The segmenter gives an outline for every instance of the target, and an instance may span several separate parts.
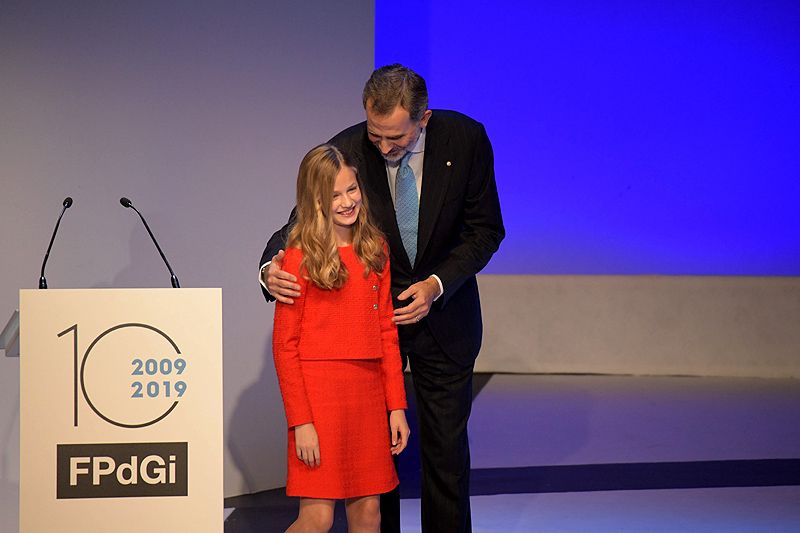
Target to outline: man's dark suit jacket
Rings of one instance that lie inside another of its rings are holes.
[[[444,293],[433,305],[426,319],[439,345],[452,360],[470,366],[479,353],[482,336],[482,323],[476,274],[486,265],[505,235],[495,180],[492,147],[482,124],[454,111],[434,110],[426,129],[416,265],[411,266],[400,237],[383,157],[367,136],[365,121],[341,132],[329,141],[351,157],[357,166],[359,179],[366,194],[370,214],[387,236],[391,257],[392,292],[395,297],[412,284],[435,274],[443,281]],[[261,258],[261,265],[269,261],[285,244],[289,228],[294,221],[294,211],[288,224],[271,237]],[[395,307],[406,305],[411,301],[399,302],[395,300]],[[268,300],[274,299],[265,291]]]

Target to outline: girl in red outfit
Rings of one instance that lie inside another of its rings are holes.
[[[345,499],[349,531],[378,532],[380,528],[379,494],[396,488],[398,481],[392,458],[406,447],[409,431],[404,412],[406,402],[396,326],[392,322],[388,250],[381,233],[370,221],[354,167],[348,163],[342,153],[333,145],[321,145],[311,150],[302,160],[297,181],[297,220],[288,237],[283,269],[297,277],[301,292],[292,305],[278,303],[274,312],[273,353],[289,429],[287,495],[301,497],[299,515],[287,532],[328,531],[332,525],[335,499]]]

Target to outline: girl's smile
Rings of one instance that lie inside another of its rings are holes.
[[[339,244],[349,244],[352,239],[352,226],[357,220],[362,201],[361,193],[354,170],[347,166],[343,166],[336,177],[333,190],[331,211],[333,215],[334,230]]]

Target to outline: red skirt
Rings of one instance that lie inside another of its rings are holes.
[[[288,431],[288,469],[286,493],[290,496],[330,499],[350,498],[385,493],[399,484],[390,449],[391,445],[380,359],[364,360],[302,360],[301,364],[305,386],[320,444],[320,466],[312,468],[305,465],[296,455],[294,429]]]

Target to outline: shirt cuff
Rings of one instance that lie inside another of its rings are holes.
[[[262,276],[264,269],[268,267],[271,263],[271,261],[269,261],[260,267],[259,272],[259,282],[262,287],[269,293],[269,291],[266,285],[263,280],[263,276]]]
[[[437,275],[433,274],[430,276],[432,277],[437,281],[439,288],[439,292],[433,301],[435,301],[440,297],[443,295],[444,290],[443,285],[441,280]]]

